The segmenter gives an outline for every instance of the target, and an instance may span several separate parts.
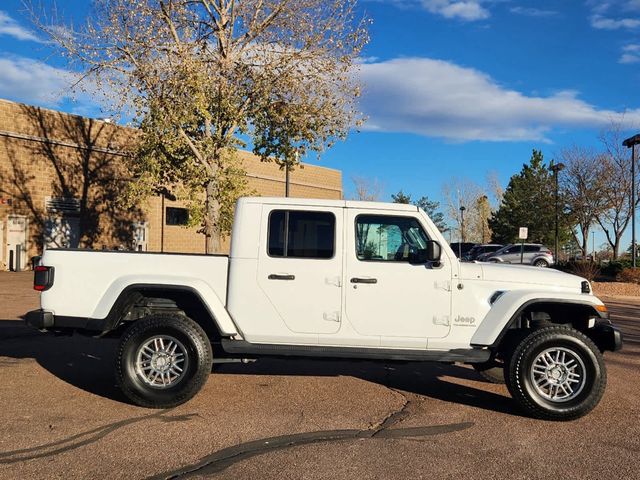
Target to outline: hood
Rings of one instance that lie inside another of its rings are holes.
[[[581,283],[586,280],[581,277],[562,272],[554,269],[528,266],[495,263],[461,263],[461,277],[464,279],[479,279],[504,284],[536,285],[547,287],[544,289],[567,288],[581,290]]]

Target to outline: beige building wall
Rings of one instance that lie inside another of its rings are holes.
[[[68,214],[52,210],[51,198],[79,198],[84,213],[82,231],[86,233],[79,239],[81,247],[98,249],[125,246],[129,248],[134,222],[146,222],[145,249],[151,251],[205,253],[205,237],[194,228],[168,225],[163,220],[163,200],[159,197],[151,197],[133,209],[125,209],[119,203],[123,186],[128,180],[124,166],[123,149],[132,144],[137,134],[135,130],[100,121],[8,101],[0,100],[0,231],[0,269],[8,267],[8,218],[13,215],[25,215],[28,221],[28,234],[24,257],[29,258],[41,252],[44,236],[50,229],[52,219],[61,218],[77,223],[80,214],[76,211]],[[290,195],[297,197],[337,199],[342,198],[342,179],[340,171],[303,163],[290,173]],[[248,152],[240,152],[243,165],[246,171],[249,191],[259,196],[285,196],[285,172],[274,163],[265,162]],[[164,200],[164,207],[182,207],[181,203]],[[229,243],[228,238],[223,244],[224,250],[228,252]],[[71,208],[66,204],[60,208]]]

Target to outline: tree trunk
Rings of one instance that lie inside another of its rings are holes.
[[[613,252],[613,260],[617,260],[619,257],[619,251],[620,241],[620,237],[616,235],[615,241],[613,245],[612,244]]]
[[[210,254],[220,253],[221,249],[221,239],[219,223],[220,204],[216,197],[216,179],[210,179],[205,186],[206,197],[205,204],[204,231],[206,239],[206,248],[205,253]]]

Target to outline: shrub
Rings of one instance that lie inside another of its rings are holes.
[[[601,273],[607,277],[616,278],[620,275],[622,271],[631,267],[631,260],[616,260],[610,262],[602,268]]]
[[[640,269],[625,268],[618,274],[617,279],[618,281],[630,283],[640,284]]]
[[[598,265],[594,262],[590,261],[576,261],[570,263],[568,270],[569,272],[584,278],[591,282],[600,274],[600,269]]]

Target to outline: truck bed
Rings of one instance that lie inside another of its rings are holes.
[[[190,283],[203,284],[215,293],[222,304],[226,306],[228,268],[229,260],[227,255],[182,254],[86,250],[82,249],[47,249],[43,255],[42,264],[55,268],[53,287],[42,293],[41,308],[66,317],[101,319],[106,317],[115,300],[126,287],[133,284],[182,285],[186,280]],[[78,295],[82,295],[81,301],[73,301]]]

